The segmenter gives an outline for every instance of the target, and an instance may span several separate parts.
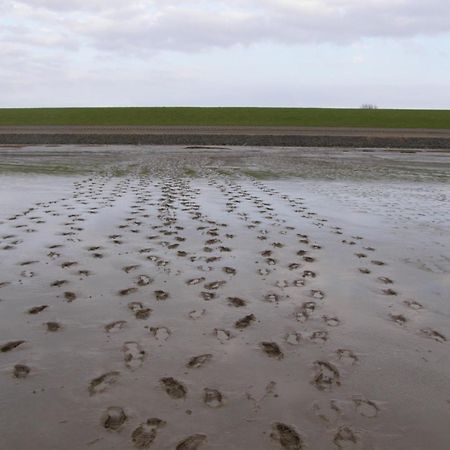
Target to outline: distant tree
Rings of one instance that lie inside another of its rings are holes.
[[[378,108],[377,105],[373,104],[372,104],[366,103],[368,104],[362,104],[360,108],[363,109],[368,109],[373,110]]]

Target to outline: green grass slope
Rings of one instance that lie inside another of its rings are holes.
[[[146,108],[122,107],[124,108],[49,108],[27,109],[0,109],[0,126],[37,125],[131,125],[150,125],[169,126],[173,125],[214,126],[297,126],[320,127],[365,127],[388,128],[439,128],[450,129],[450,110],[404,110],[378,109],[374,110],[360,109],[285,108],[190,108],[186,107]]]

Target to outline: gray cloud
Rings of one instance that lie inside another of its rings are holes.
[[[450,3],[446,0],[429,0],[425,2],[417,0],[255,0],[222,2],[215,0],[184,1],[106,0],[10,0],[6,7],[6,17],[15,22],[27,22],[30,33],[41,34],[43,29],[53,29],[54,33],[65,33],[82,45],[102,51],[131,51],[135,52],[169,50],[188,52],[203,51],[213,47],[225,48],[237,45],[249,45],[261,42],[279,42],[287,44],[329,42],[346,44],[370,37],[412,37],[418,35],[431,35],[450,32]]]
[[[450,2],[445,0],[281,0],[47,0],[0,0],[0,105],[77,104],[197,104],[223,104],[304,104],[314,98],[321,102],[320,86],[298,83],[289,85],[288,77],[280,72],[283,82],[274,87],[269,75],[264,75],[268,62],[260,58],[256,64],[262,80],[259,85],[249,73],[240,73],[232,83],[227,75],[233,63],[234,49],[245,49],[250,56],[253,49],[267,44],[278,50],[297,45],[334,44],[348,47],[362,41],[380,38],[382,42],[412,40],[418,36],[432,37],[450,32]],[[352,93],[356,106],[361,102],[375,101],[359,93],[368,87],[360,89],[347,87],[346,92]],[[216,73],[213,68],[218,52],[228,58]],[[450,102],[449,98],[437,95],[432,82],[427,83],[428,92],[433,92],[438,102]],[[343,106],[348,105],[338,93],[327,95]],[[379,88],[378,92],[394,93],[395,89]],[[190,66],[191,59],[205,66]],[[339,75],[346,77],[347,67]],[[302,93],[296,97],[293,91]]]

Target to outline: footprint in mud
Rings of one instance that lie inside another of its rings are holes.
[[[316,261],[317,260],[313,257],[309,256],[304,256],[303,259],[306,262],[311,263]]]
[[[278,294],[274,293],[269,293],[264,296],[264,300],[270,303],[277,303],[280,301],[280,297]]]
[[[69,301],[69,303],[73,301],[77,298],[75,293],[69,291],[65,291],[67,292],[64,292],[64,298],[65,298],[68,303]]]
[[[162,386],[165,391],[171,398],[176,399],[181,399],[186,397],[187,393],[187,389],[182,383],[171,377],[166,377],[159,380]]]
[[[163,301],[169,298],[169,293],[162,290],[157,290],[153,292],[157,301]]]
[[[306,270],[305,270],[302,275],[303,278],[314,278],[316,277],[316,273],[312,271]]]
[[[31,370],[30,367],[27,366],[22,364],[17,364],[14,366],[13,375],[14,377],[19,379],[23,379],[27,377],[29,374]]]
[[[4,344],[0,346],[0,352],[4,353],[7,352],[11,351],[26,342],[27,341],[22,340],[18,340],[16,341],[11,341]]]
[[[311,290],[310,293],[309,293],[312,298],[321,300],[325,298],[325,294],[320,290]]]
[[[328,339],[328,332],[323,330],[318,330],[313,332],[312,332],[309,337],[309,339],[313,342],[318,344],[322,344],[326,342]]]
[[[146,286],[152,283],[153,282],[152,278],[146,275],[139,275],[137,278],[136,284],[139,286]]]
[[[193,310],[189,312],[188,317],[193,320],[196,320],[202,317],[206,314],[206,310],[204,309],[200,310]]]
[[[223,406],[224,398],[223,394],[218,390],[216,389],[205,388],[204,390],[203,397],[203,401],[208,407],[213,408],[218,408],[222,406]]]
[[[165,426],[166,422],[160,419],[156,418],[151,418],[153,419],[148,419],[146,423],[140,424],[133,432],[131,437],[135,448],[140,449],[150,448],[157,435],[157,430]]]
[[[294,314],[296,320],[302,323],[309,319],[309,318],[315,310],[317,306],[315,302],[309,301],[311,302],[304,302],[301,307],[301,308],[297,310]]]
[[[430,328],[424,328],[420,330],[420,333],[424,336],[432,339],[440,343],[443,343],[447,341],[447,338],[442,334]]]
[[[423,309],[423,305],[418,302],[414,300],[406,300],[402,302],[406,305],[404,306],[406,306],[414,310],[418,310]]]
[[[232,275],[236,275],[237,271],[237,270],[231,267],[223,267],[222,270],[226,273]]]
[[[130,287],[130,288],[120,290],[118,293],[121,296],[125,296],[129,295],[138,291],[138,288],[134,287]]]
[[[244,329],[251,325],[256,319],[257,318],[253,315],[255,314],[249,314],[240,319],[235,322],[235,328],[240,329]]]
[[[294,332],[289,332],[285,337],[285,339],[284,339],[286,343],[292,345],[296,345],[300,344],[302,340],[302,336],[300,333]]]
[[[78,273],[80,276],[84,276],[86,277],[92,275],[92,272],[88,270],[79,270]]]
[[[222,344],[232,339],[232,335],[230,331],[223,329],[216,329],[215,328],[214,333],[216,337]]]
[[[247,301],[238,297],[228,297],[228,303],[230,306],[239,307],[244,307],[247,305]]]
[[[61,265],[62,268],[69,268],[75,265],[78,265],[78,262],[72,261],[66,261],[68,262],[63,262]]]
[[[48,308],[48,305],[41,305],[39,306],[31,307],[28,311],[27,310],[28,314],[35,315],[43,311]]]
[[[340,376],[338,371],[336,367],[330,363],[325,361],[316,361],[314,364],[315,374],[313,378],[313,383],[317,389],[322,390],[329,390],[335,386],[340,386]]]
[[[359,360],[359,359],[353,351],[348,349],[339,349],[336,351],[339,361],[345,364],[352,365],[356,365]]]
[[[27,261],[19,263],[20,266],[26,266],[38,263],[40,261],[33,260],[29,260],[31,261]]]
[[[21,276],[25,278],[33,278],[36,274],[36,273],[32,271],[25,270],[21,272]]]
[[[104,414],[101,421],[103,428],[110,430],[115,431],[119,430],[126,421],[127,417],[122,407],[109,407]]]
[[[51,251],[51,252],[48,253],[47,256],[52,259],[56,259],[60,257],[61,255],[60,253]]]
[[[266,276],[270,274],[272,272],[269,269],[265,268],[261,268],[257,270],[257,273],[262,276]]]
[[[188,437],[176,445],[176,450],[198,450],[207,440],[207,436],[203,434],[195,434]]]
[[[407,323],[407,319],[401,314],[390,314],[389,316],[391,320],[395,322],[397,324],[402,326],[406,324]]]
[[[157,340],[161,342],[165,341],[170,337],[171,333],[170,329],[166,327],[162,326],[163,327],[153,327],[149,328],[149,330],[152,336]]]
[[[49,322],[45,323],[45,324],[47,328],[47,331],[52,332],[56,332],[60,330],[61,329],[61,325],[59,323],[55,322]]]
[[[50,285],[50,286],[55,287],[59,287],[63,285],[68,283],[68,281],[66,280],[57,280],[53,282]]]
[[[210,290],[215,290],[226,284],[226,281],[222,280],[218,281],[216,281],[208,283],[207,283],[204,285],[205,289]]]
[[[216,294],[212,292],[202,291],[200,294],[202,298],[206,301],[209,301],[215,298],[216,296]]]
[[[386,265],[386,263],[382,261],[376,260],[371,260],[371,263],[375,265],[382,266]]]
[[[385,284],[393,284],[393,280],[390,279],[390,278],[382,276],[383,277],[378,277],[377,280],[382,283]]]
[[[104,392],[112,386],[117,383],[120,375],[119,371],[111,371],[100,376],[92,380],[90,383],[88,390],[91,396],[100,393]]]
[[[277,343],[273,342],[261,342],[260,345],[261,348],[266,355],[273,358],[279,359],[279,360],[284,358],[284,354]]]
[[[126,326],[127,322],[124,320],[117,320],[119,321],[115,321],[108,324],[104,327],[106,332],[108,333],[115,332],[121,330]]]
[[[127,273],[137,270],[140,266],[141,265],[128,265],[130,266],[126,266],[121,269]]]
[[[205,279],[204,277],[200,277],[198,278],[193,278],[186,281],[186,284],[190,286],[197,285],[205,281]]]
[[[123,346],[124,359],[126,367],[131,370],[134,370],[142,366],[144,360],[146,355],[146,353],[142,348],[139,343],[130,341],[131,342],[125,342]]]
[[[210,361],[214,355],[210,354],[201,354],[203,355],[195,356],[189,359],[188,364],[187,362],[186,367],[191,368],[200,368]]]
[[[379,407],[373,402],[369,400],[359,399],[354,399],[353,402],[358,413],[362,416],[368,418],[374,418],[378,416],[379,411]]]
[[[283,423],[277,422],[272,425],[272,429],[271,438],[277,441],[281,445],[282,449],[287,450],[304,450],[305,448],[303,440],[299,434],[294,427],[287,425]]]
[[[396,296],[397,294],[398,293],[394,290],[390,288],[388,289],[386,289],[382,290],[383,295],[392,296]]]
[[[357,443],[357,438],[355,434],[351,428],[347,426],[341,426],[336,433],[333,440],[334,444],[340,449],[346,449],[353,448]]]
[[[128,308],[134,313],[136,318],[141,320],[146,319],[150,316],[152,312],[152,308],[145,308],[143,304],[140,302],[131,302],[128,304]]]
[[[313,404],[313,409],[318,418],[324,422],[328,424],[332,424],[336,422],[340,417],[342,413],[341,409],[338,406],[335,400],[328,401],[322,407],[318,401]]]
[[[336,327],[340,325],[341,323],[341,321],[336,317],[323,316],[323,319],[328,326],[332,327]]]

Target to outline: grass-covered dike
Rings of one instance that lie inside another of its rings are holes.
[[[0,126],[68,126],[73,125],[88,126],[278,126],[321,127],[358,127],[381,128],[417,128],[450,129],[450,110],[405,110],[383,109],[332,109],[310,108],[232,108],[156,107],[142,108],[132,107],[120,108],[10,108],[0,109]]]

